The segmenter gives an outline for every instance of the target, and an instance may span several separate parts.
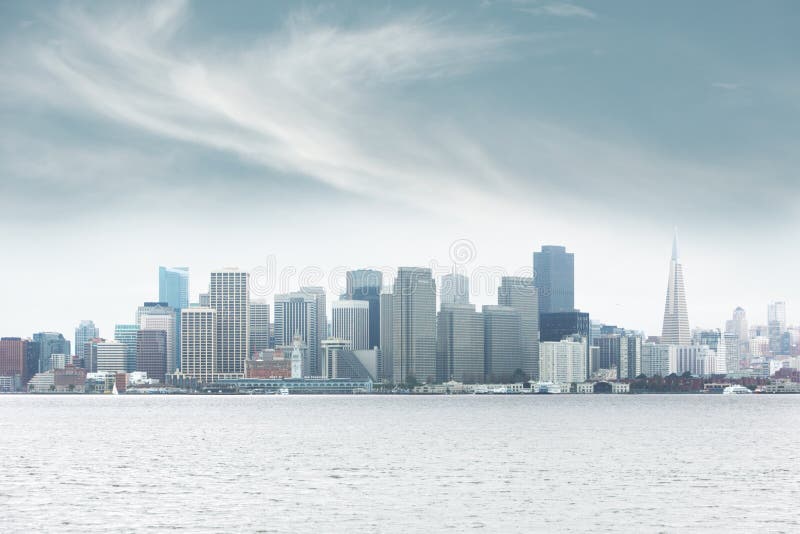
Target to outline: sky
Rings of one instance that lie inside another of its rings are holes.
[[[486,273],[531,274],[532,252],[544,245],[563,245],[576,255],[576,306],[600,322],[660,334],[673,232],[678,227],[691,327],[720,328],[737,305],[746,308],[752,323],[765,322],[768,301],[786,299],[789,323],[797,323],[800,132],[800,4],[793,1],[692,2],[487,0],[440,2],[207,2],[0,2],[0,246],[4,276],[0,277],[0,336],[28,336],[37,331],[61,331],[70,339],[79,320],[91,318],[110,339],[115,323],[131,323],[139,303],[158,298],[157,266],[189,266],[191,299],[207,288],[209,271],[232,265],[261,274],[254,296],[261,298],[309,284],[329,287],[329,302],[339,293],[346,269],[363,267],[432,266],[439,275],[456,268],[483,281]],[[495,288],[474,282],[472,301],[479,305],[496,302]]]

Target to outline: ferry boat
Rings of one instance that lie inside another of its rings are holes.
[[[723,391],[723,395],[753,394],[753,392],[749,389],[743,386],[739,385],[733,385],[726,387]]]

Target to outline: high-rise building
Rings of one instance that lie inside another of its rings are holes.
[[[430,268],[400,267],[394,284],[393,301],[393,345],[392,349],[393,367],[393,378],[396,383],[407,383],[416,381],[431,383],[436,379],[436,288]]]
[[[216,310],[209,307],[192,307],[181,310],[181,341],[182,349],[181,373],[188,377],[203,382],[213,381],[216,377],[216,337],[217,333],[216,324]]]
[[[527,378],[537,380],[539,371],[539,340],[540,342],[538,299],[533,279],[528,277],[515,277],[503,276],[498,291],[498,305],[514,308],[519,314],[521,329],[520,336],[522,363],[521,368]]]
[[[578,335],[586,340],[586,369],[589,374],[597,369],[593,367],[593,363],[591,359],[591,348],[593,345],[593,341],[590,317],[588,313],[584,313],[576,310],[571,312],[564,312],[540,314],[539,335],[540,341],[545,342],[557,342]]]
[[[324,288],[315,286],[311,287],[306,286],[300,288],[300,291],[313,295],[315,298],[317,313],[317,332],[316,337],[318,341],[316,351],[319,356],[321,353],[321,347],[320,343],[322,339],[329,337],[327,314],[326,294]]]
[[[539,380],[543,382],[551,382],[559,384],[568,384],[582,382],[587,379],[586,354],[587,340],[580,336],[575,336],[556,342],[541,342],[539,351],[540,361]]]
[[[476,312],[474,304],[442,304],[437,321],[437,380],[441,382],[452,380],[467,383],[482,383],[484,379],[485,368],[484,363],[484,320],[480,313]]]
[[[674,236],[664,316],[661,343],[680,345],[687,345],[691,343],[691,334],[688,317],[682,265],[679,261],[677,235],[677,230]]]
[[[110,372],[125,373],[129,371],[131,366],[128,357],[128,350],[125,345],[116,341],[96,342],[96,368],[97,372]]]
[[[679,345],[674,347],[675,353],[675,364],[670,368],[674,368],[676,373],[680,375],[687,372],[696,376],[707,376],[715,374],[716,353],[706,345]]]
[[[671,363],[675,360],[675,346],[661,343],[642,343],[641,350],[642,355],[641,360],[641,373],[648,377],[652,377],[656,376],[665,377],[675,371],[669,367]]]
[[[301,341],[307,348],[307,356],[308,364],[303,363],[303,372],[308,376],[321,376],[321,359],[319,351],[321,341],[318,337],[319,323],[317,315],[318,296],[304,292],[295,292],[275,295],[274,306],[274,325],[275,345],[289,347],[293,346],[295,335],[299,336]]]
[[[366,301],[369,305],[369,333],[368,348],[372,349],[380,345],[380,297],[382,286],[382,275],[381,271],[365,269],[349,271],[346,274],[346,293],[347,299],[357,301]]]
[[[539,313],[546,313],[569,312],[574,311],[574,254],[566,252],[566,248],[562,246],[543,246],[540,252],[535,252],[533,256],[534,281],[539,301]]]
[[[250,324],[250,354],[256,354],[263,350],[268,349],[270,345],[270,305],[261,300],[254,300],[250,302],[250,314],[249,318]]]
[[[324,378],[340,378],[338,367],[339,353],[346,350],[350,350],[350,344],[349,340],[334,338],[328,338],[321,341],[322,352],[321,367],[321,376]]]
[[[482,311],[484,322],[484,350],[485,380],[492,382],[509,382],[519,379],[520,373],[525,373],[522,369],[523,364],[522,345],[522,323],[519,311],[515,308],[496,305],[484,305]]]
[[[786,303],[783,301],[778,301],[774,302],[770,302],[768,306],[768,336],[770,339],[770,351],[774,354],[781,354],[783,347],[782,338],[787,326],[786,321]]]
[[[106,342],[105,338],[94,338],[87,341],[84,345],[84,352],[83,367],[87,372],[92,373],[97,372],[97,344]]]
[[[389,382],[393,381],[393,308],[393,288],[385,288],[380,297],[380,363],[378,375],[379,380]]]
[[[175,331],[175,326],[176,322],[175,317],[176,313],[174,309],[164,302],[146,302],[137,309],[137,324],[140,330],[163,330],[167,332],[167,373],[171,373],[180,365],[176,360]]]
[[[440,296],[441,305],[452,304],[466,305],[469,304],[469,278],[465,275],[459,274],[454,272],[452,273],[443,275],[441,279]]]
[[[723,342],[725,346],[726,364],[726,369],[727,373],[737,373],[740,371],[741,343],[739,335],[735,332],[726,332],[723,336]]]
[[[725,332],[728,333],[736,334],[739,342],[739,354],[749,354],[749,326],[745,311],[742,307],[737,307],[732,314],[732,318],[726,322]]]
[[[20,338],[8,337],[4,337],[0,339],[0,376],[11,377],[18,376],[21,384],[22,379],[25,375],[25,369],[26,341]]]
[[[350,350],[365,350],[370,348],[370,302],[361,300],[341,300],[332,302],[332,337],[350,341]]]
[[[71,355],[70,343],[61,333],[53,332],[40,332],[33,334],[33,341],[37,343],[40,349],[38,367],[38,372],[45,372],[52,369],[51,358],[51,354],[62,354]]]
[[[75,356],[81,360],[84,358],[84,345],[88,340],[99,337],[99,330],[91,320],[82,320],[77,328],[75,328]]]
[[[180,366],[180,310],[189,307],[189,267],[169,267],[159,266],[159,301],[164,302],[174,310],[175,325],[172,332],[174,339],[172,343],[174,349],[173,362],[176,368]]]
[[[244,363],[250,354],[249,321],[250,300],[249,295],[249,273],[233,268],[211,272],[209,288],[209,299],[210,307],[216,310],[216,361],[215,372],[221,375],[244,377]]]
[[[114,340],[125,345],[126,349],[126,360],[130,367],[125,371],[131,372],[136,370],[137,344],[137,335],[139,330],[139,326],[135,324],[117,324],[115,327]]]
[[[155,379],[164,382],[165,375],[167,370],[166,355],[167,357],[167,333],[163,330],[144,330],[136,332],[137,336],[136,353],[136,371],[147,373],[148,378]]]

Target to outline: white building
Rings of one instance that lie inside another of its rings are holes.
[[[303,372],[308,376],[320,376],[319,340],[318,299],[317,295],[301,291],[291,293],[274,295],[274,329],[275,345],[289,347],[293,345],[295,335],[299,335],[302,341],[308,348],[308,365],[303,367]],[[328,336],[323,335],[323,339]]]
[[[338,371],[337,367],[338,361],[337,353],[342,350],[350,350],[350,341],[338,338],[328,338],[321,341],[323,357],[322,360],[321,376],[324,378],[338,378]]]
[[[215,377],[216,349],[216,310],[209,307],[191,307],[181,310],[181,371],[183,375],[204,382],[213,381]]]
[[[250,354],[249,321],[250,302],[249,295],[249,273],[233,268],[229,268],[211,273],[209,288],[209,301],[210,307],[216,310],[216,352],[215,373],[231,377],[244,376],[244,363]]]
[[[675,353],[675,346],[667,344],[647,343],[642,343],[642,373],[648,377],[658,376],[665,377],[677,370],[671,367],[671,362],[677,362]]]
[[[369,344],[369,302],[356,300],[341,300],[332,302],[332,337],[343,339],[350,341],[352,350],[365,350],[370,349]]]
[[[129,367],[128,356],[129,353],[125,344],[114,341],[101,342],[96,344],[96,366],[97,372],[120,372],[124,373],[128,372]]]
[[[566,384],[582,382],[587,379],[586,358],[586,339],[579,340],[564,340],[557,342],[540,342],[539,357],[539,377],[541,382],[550,382],[558,384]]]
[[[706,345],[679,345],[674,347],[674,361],[670,367],[675,369],[675,373],[680,375],[686,372],[698,376],[707,376],[716,374],[716,352]]]

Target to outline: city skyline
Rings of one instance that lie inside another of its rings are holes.
[[[19,257],[0,287],[15,312],[0,311],[0,324],[13,333],[37,327],[69,333],[80,319],[94,318],[107,333],[115,323],[131,323],[129,304],[152,299],[152,268],[158,265],[191,267],[193,299],[209,272],[232,263],[248,271],[274,255],[281,266],[358,267],[448,263],[449,244],[465,237],[476,244],[478,263],[503,266],[513,276],[542,245],[561,244],[575,255],[576,306],[602,319],[658,332],[662,317],[664,268],[672,226],[680,225],[691,325],[715,326],[738,305],[760,321],[764,301],[800,302],[791,238],[798,214],[796,95],[786,77],[793,64],[797,12],[791,2],[736,7],[723,2],[642,7],[635,2],[614,2],[567,12],[512,2],[440,3],[436,5],[247,5],[247,9],[227,10],[212,3],[164,2],[129,5],[5,3],[0,7],[0,110],[0,172],[4,177],[0,199],[0,246]],[[94,263],[59,261],[90,247],[104,250]],[[696,23],[706,14],[719,22],[712,28]],[[769,28],[770,43],[762,41],[762,28]],[[472,299],[478,307],[494,300]],[[672,43],[666,56],[660,43]]]

